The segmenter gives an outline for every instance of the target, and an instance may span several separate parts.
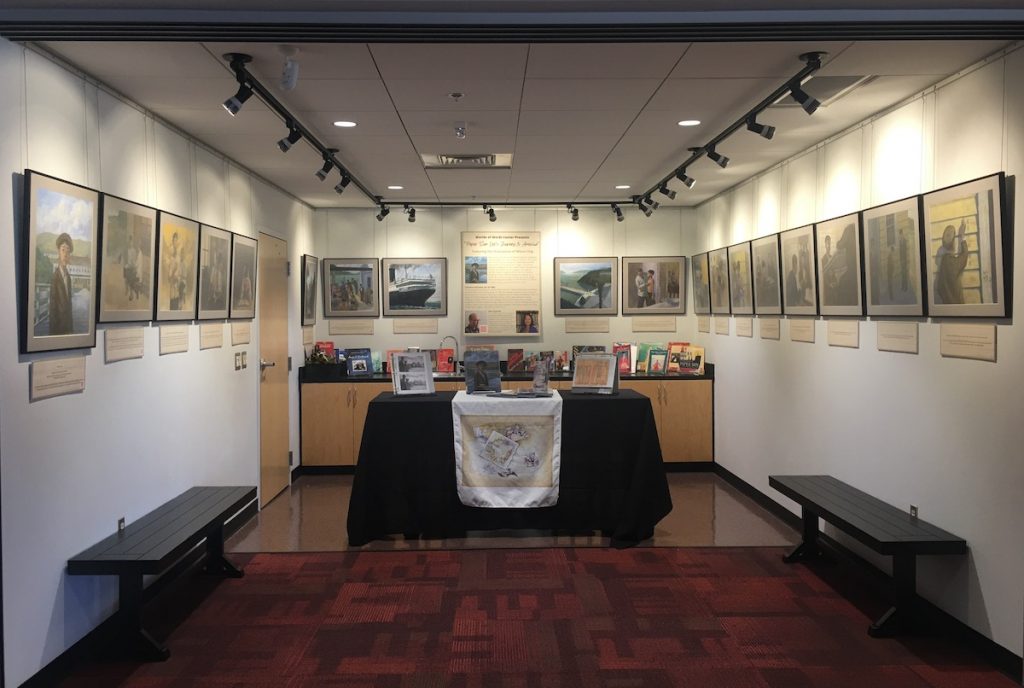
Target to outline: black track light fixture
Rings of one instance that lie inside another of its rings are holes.
[[[811,96],[802,89],[799,82],[794,82],[790,87],[790,93],[795,100],[799,103],[805,112],[809,115],[813,114],[817,110],[820,105],[819,101]]]
[[[621,222],[625,219],[622,211],[618,204],[611,204],[611,208],[615,215],[616,221]]]
[[[712,147],[706,150],[707,157],[724,169],[728,166],[730,159],[727,157],[719,153]]]
[[[351,178],[348,174],[343,173],[340,180],[337,185],[335,185],[334,189],[338,194],[342,194],[347,186],[351,183]]]
[[[289,121],[289,132],[287,136],[279,140],[277,144],[279,148],[282,152],[288,152],[293,145],[302,139],[302,132]]]
[[[376,220],[380,222],[384,220],[384,218],[388,216],[390,212],[390,208],[385,204],[381,203],[379,207],[379,211],[376,216]]]
[[[649,194],[644,197],[643,201],[651,210],[655,210],[660,207],[660,203],[653,199]]]
[[[669,188],[666,182],[661,184],[658,190],[660,193],[672,200],[676,199],[677,192],[674,190]]]
[[[482,206],[487,215],[490,222],[496,222],[497,217],[495,212],[493,208],[486,204]]]
[[[579,221],[579,210],[572,204],[570,203],[565,205],[570,215],[572,221]]]
[[[650,217],[653,213],[653,208],[647,206],[645,203],[648,199],[646,198],[639,198],[636,202],[638,208],[646,217]]]
[[[324,161],[322,168],[316,171],[315,175],[320,181],[324,181],[333,168],[334,164],[332,160],[325,156]]]
[[[689,189],[691,189],[696,185],[696,180],[688,175],[686,169],[680,169],[675,172],[675,177]]]
[[[775,133],[776,129],[774,126],[761,124],[756,121],[756,116],[752,116],[747,119],[746,127],[748,130],[762,137],[767,140],[771,140]]]
[[[236,94],[223,102],[224,109],[232,116],[237,115],[243,105],[253,94],[252,90],[246,83],[241,83]]]
[[[406,214],[407,212],[408,218],[408,222],[414,223],[416,219],[416,209],[413,207],[411,207],[407,204],[405,204],[403,209]]]

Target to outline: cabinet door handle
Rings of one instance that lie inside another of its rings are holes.
[[[352,394],[353,392],[352,403],[353,408],[355,407],[357,402],[358,396],[358,388],[353,387]]]
[[[348,407],[352,406],[352,394],[353,390],[351,388],[347,391],[346,398],[346,407]]]

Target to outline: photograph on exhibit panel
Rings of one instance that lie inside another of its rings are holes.
[[[100,215],[98,192],[27,169],[25,174],[26,212],[25,255],[23,293],[28,301],[23,305],[22,352],[30,352],[91,347],[95,345],[95,306],[97,259],[97,240]]]
[[[711,314],[708,254],[702,253],[692,256],[690,260],[692,277],[694,312],[699,315]]]
[[[379,313],[378,277],[378,262],[376,258],[326,258],[321,261],[322,268],[323,300],[324,315],[326,318],[349,317],[377,317]]]
[[[779,239],[777,233],[751,241],[751,245],[754,288],[754,313],[761,315],[776,315],[782,312],[781,286],[779,256]]]
[[[733,314],[746,315],[753,313],[753,295],[750,241],[728,247],[730,296],[731,310]]]
[[[554,258],[555,315],[618,315],[617,290],[617,278],[618,260],[613,257],[600,257],[596,258]]]
[[[909,198],[862,211],[862,225],[864,248],[864,276],[867,314],[887,316],[923,316],[924,312],[920,243],[919,196]]]
[[[783,277],[783,310],[786,315],[817,315],[817,296],[816,265],[813,224],[779,233]]]
[[[158,247],[157,300],[156,319],[160,321],[177,320],[191,320],[196,318],[196,294],[199,247],[199,226],[196,222],[161,211],[158,216]]]
[[[199,319],[222,319],[228,316],[229,277],[231,242],[231,232],[204,225],[200,229],[199,290]]]
[[[156,248],[156,228],[157,210],[105,194],[103,199],[101,240],[99,322],[151,321],[153,314],[154,279]]]
[[[233,234],[230,304],[230,318],[255,318],[255,302],[257,271],[257,240],[241,235]]]
[[[311,255],[304,254],[302,258],[301,293],[301,302],[302,306],[301,321],[302,326],[314,325],[316,321],[316,296],[317,290],[318,258]]]
[[[923,195],[923,226],[925,230],[925,253],[927,282],[928,314],[932,316],[1010,317],[1010,298],[1012,283],[1009,267],[1011,232],[1004,233],[1005,178],[1003,172]]]
[[[821,315],[852,316],[863,315],[860,238],[860,215],[855,213],[815,224],[815,232],[818,268],[818,289],[820,301],[820,311]]]
[[[726,248],[709,251],[710,298],[711,312],[717,314],[726,314],[730,312],[728,252]]]
[[[382,267],[387,290],[384,302],[384,316],[410,316],[435,317],[447,315],[447,299],[446,294],[447,258],[383,258]]]
[[[686,259],[683,255],[669,257],[622,257],[622,315],[685,314]]]

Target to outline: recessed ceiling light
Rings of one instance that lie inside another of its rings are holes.
[[[404,188],[403,186],[399,185],[390,185],[386,188],[389,190],[403,190]]]
[[[625,190],[631,188],[630,185],[625,184],[615,185],[615,189],[621,190]]]
[[[341,120],[333,122],[334,126],[344,128],[349,128],[357,126],[356,122],[352,121]]]
[[[690,127],[700,125],[702,121],[695,119],[688,119],[686,120],[682,120],[678,122],[678,126],[685,127]]]

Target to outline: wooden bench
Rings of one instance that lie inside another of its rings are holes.
[[[803,538],[801,544],[783,559],[788,563],[804,560],[821,555],[818,545],[819,517],[852,536],[878,553],[893,556],[893,606],[869,628],[869,634],[875,637],[886,637],[913,627],[916,598],[916,555],[965,554],[968,549],[964,540],[830,476],[824,475],[769,475],[769,485],[801,505]]]
[[[166,660],[169,656],[168,649],[152,637],[142,626],[143,576],[164,573],[201,541],[206,540],[206,557],[203,568],[208,572],[230,577],[240,577],[244,574],[224,558],[224,523],[256,498],[256,487],[193,487],[67,561],[67,572],[71,575],[119,575],[119,608],[116,621],[125,640],[127,649],[148,660]]]

